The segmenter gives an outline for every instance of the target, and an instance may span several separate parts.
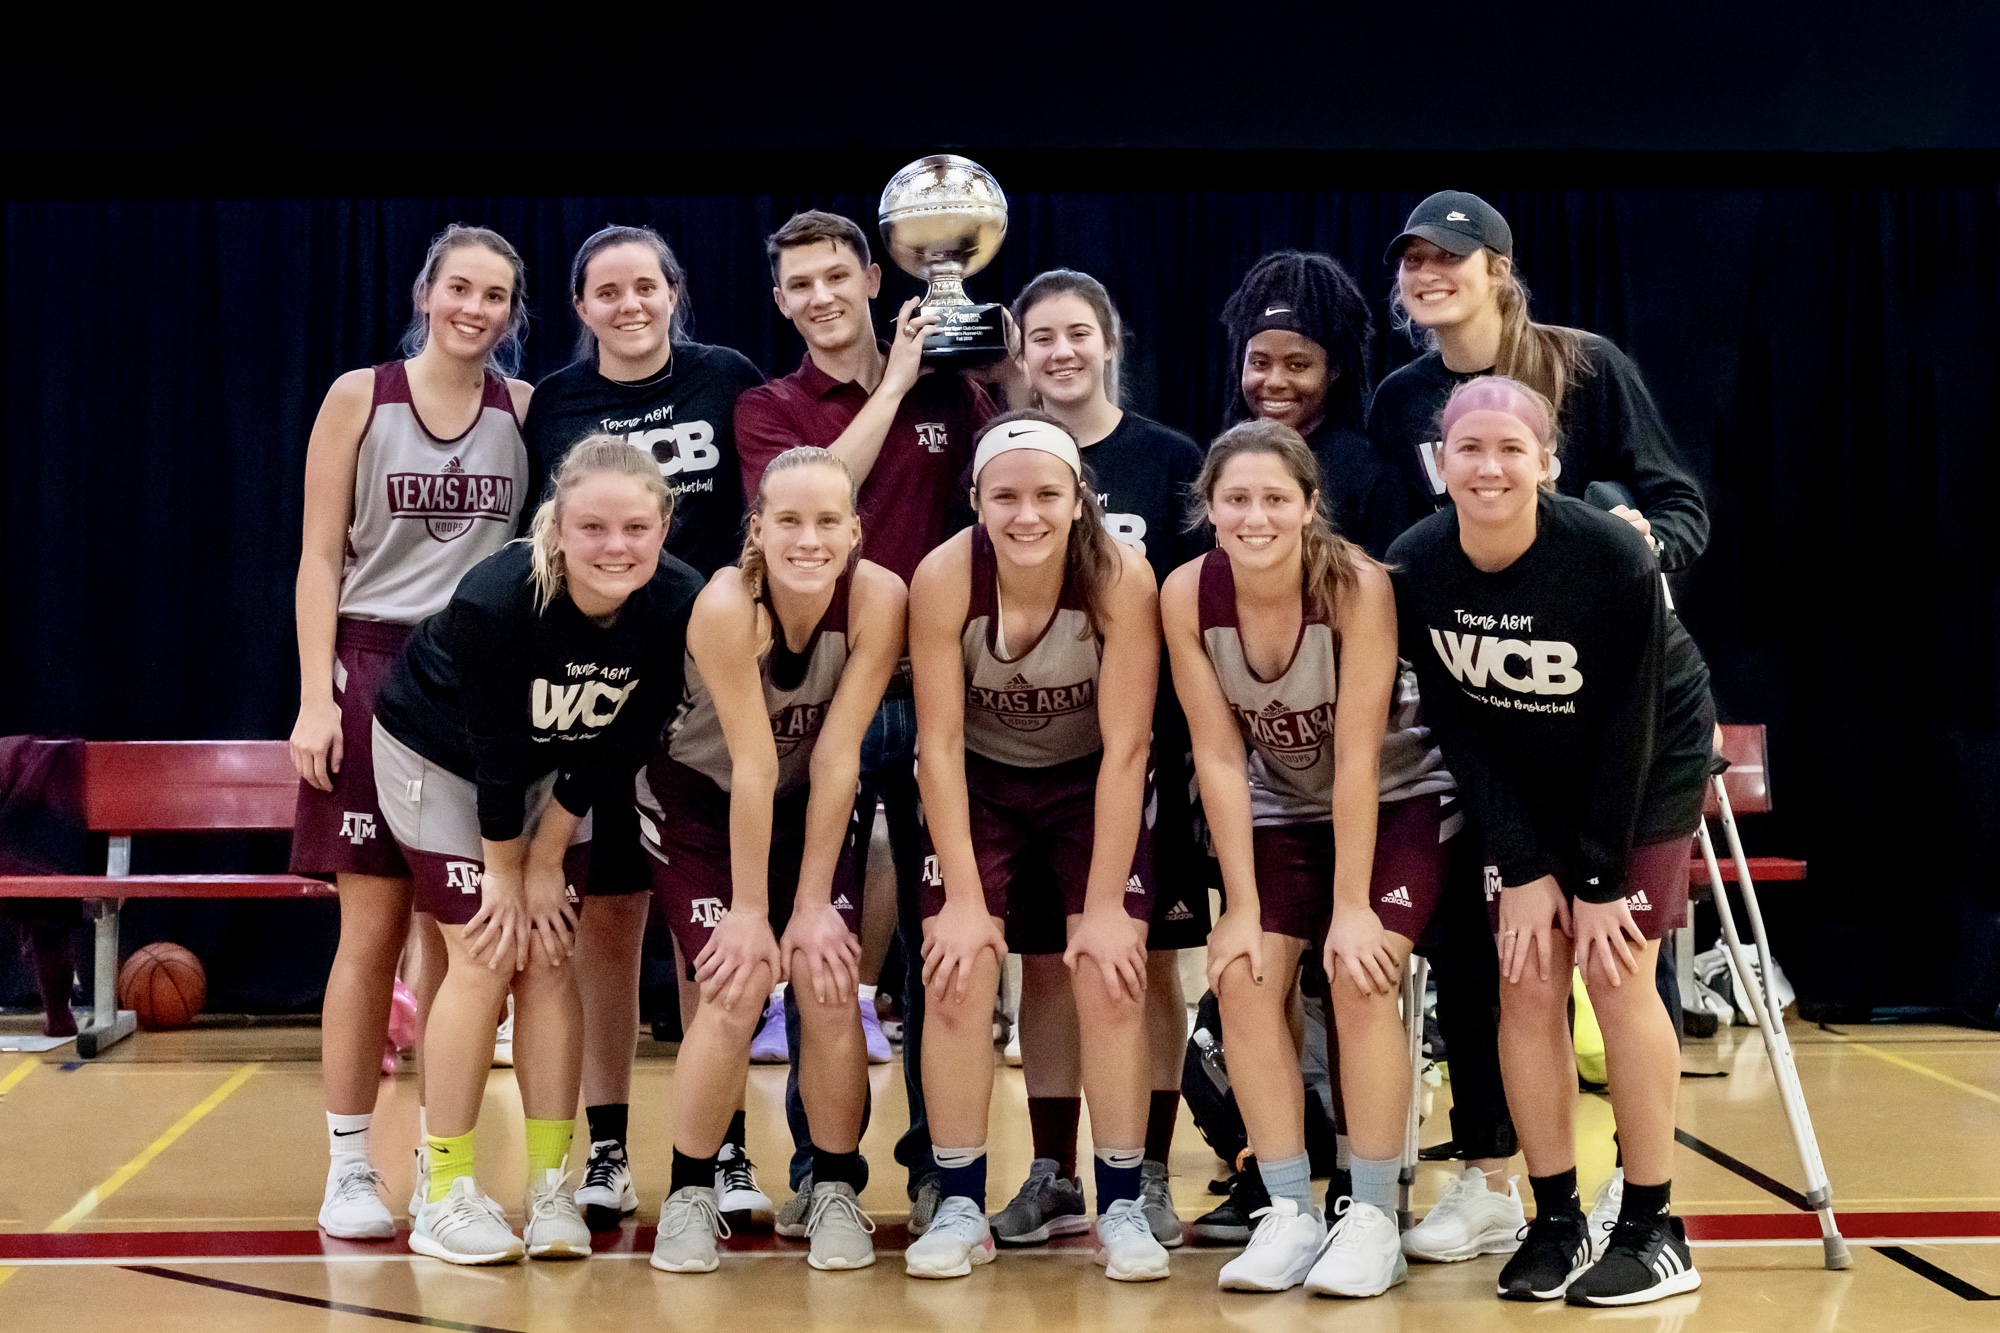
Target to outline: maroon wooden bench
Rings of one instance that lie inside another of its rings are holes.
[[[1734,815],[1769,813],[1773,807],[1768,776],[1766,728],[1761,724],[1731,724],[1722,726],[1722,754],[1731,767],[1721,776]],[[1753,882],[1794,882],[1806,879],[1806,861],[1779,857],[1748,857]],[[1690,858],[1690,883],[1704,888],[1709,884],[1705,861],[1698,855]],[[1721,809],[1711,784],[1705,803],[1704,818],[1720,818]]]
[[[79,1029],[76,1048],[86,1059],[133,1032],[135,1014],[117,1009],[118,909],[125,898],[292,898],[333,896],[334,886],[324,881],[287,874],[130,875],[132,836],[139,833],[291,831],[299,782],[284,741],[244,741],[87,742],[84,761],[84,807],[88,829],[110,835],[104,875],[0,876],[0,897],[78,898],[96,923],[92,1012]]]

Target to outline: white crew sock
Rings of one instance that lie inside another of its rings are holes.
[[[365,1165],[369,1160],[369,1131],[373,1114],[341,1115],[329,1112],[326,1116],[328,1128],[330,1157],[335,1164],[358,1162]]]
[[[861,1001],[872,1003],[877,997],[878,986],[870,984],[858,985],[858,996]]]

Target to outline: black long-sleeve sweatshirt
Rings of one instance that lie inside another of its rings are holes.
[[[1402,654],[1418,672],[1426,716],[1482,830],[1505,887],[1571,868],[1582,882],[1562,886],[1586,902],[1608,902],[1624,895],[1624,864],[1632,846],[1691,832],[1699,816],[1714,717],[1705,664],[1691,639],[1665,608],[1657,559],[1639,533],[1624,521],[1567,496],[1541,496],[1535,541],[1509,568],[1490,574],[1475,568],[1460,545],[1457,511],[1448,507],[1417,524],[1391,547]]]
[[[585,815],[601,796],[630,805],[632,780],[682,691],[686,633],[691,607],[704,582],[691,567],[664,552],[652,581],[629,597],[610,626],[595,623],[563,592],[537,610],[528,545],[515,542],[471,569],[445,608],[419,624],[378,700],[376,717],[390,734],[441,767],[476,784],[481,837],[504,842],[523,833],[525,790],[552,771],[558,774],[554,796],[571,814]]]
[[[1709,520],[1701,491],[1682,461],[1634,362],[1607,339],[1585,334],[1583,346],[1587,364],[1568,389],[1558,422],[1561,468],[1556,487],[1563,494],[1580,498],[1591,481],[1617,481],[1631,490],[1659,542],[1658,561],[1667,572],[1683,570],[1702,554],[1709,538]],[[1368,434],[1398,470],[1417,516],[1445,503],[1441,490],[1424,460],[1437,440],[1442,410],[1455,387],[1490,370],[1462,373],[1449,370],[1434,350],[1385,377],[1369,405]]]

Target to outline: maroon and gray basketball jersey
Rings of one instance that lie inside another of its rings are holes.
[[[1039,635],[1030,644],[1002,646],[996,557],[990,537],[981,525],[971,528],[971,597],[961,637],[966,682],[964,738],[967,749],[997,762],[1020,767],[1041,768],[1081,758],[1102,749],[1097,710],[1097,695],[1103,640],[1091,632],[1082,592],[1065,576],[1055,610]]]
[[[852,569],[840,575],[831,601],[804,649],[795,653],[786,646],[782,627],[771,613],[773,643],[759,661],[762,688],[780,763],[776,797],[785,797],[808,786],[812,752],[848,659],[848,610]],[[667,729],[669,758],[710,778],[722,791],[730,791],[732,767],[724,732],[712,697],[690,652],[687,656],[683,697],[677,713]]]
[[[1226,552],[1216,548],[1203,559],[1198,598],[1199,629],[1207,655],[1246,741],[1253,826],[1330,821],[1335,762],[1333,739],[1336,691],[1337,646],[1331,625],[1308,610],[1291,660],[1280,677],[1266,682],[1249,667],[1240,634],[1232,569]],[[1414,671],[1400,659],[1381,754],[1378,790],[1383,803],[1454,790],[1455,784],[1422,723]]]
[[[348,532],[338,614],[356,619],[413,624],[443,609],[464,574],[511,540],[526,488],[527,454],[506,381],[488,371],[480,411],[469,429],[449,441],[435,438],[416,413],[403,360],[375,367],[373,402],[357,460],[353,514]]]

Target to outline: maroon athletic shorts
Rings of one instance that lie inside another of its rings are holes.
[[[1690,859],[1693,831],[1686,834],[1632,847],[1626,859],[1627,905],[1643,939],[1658,941],[1687,922]],[[1497,867],[1487,866],[1485,894],[1490,928],[1498,932],[1501,888]],[[1578,881],[1578,875],[1566,866],[1556,872],[1557,882],[1572,903],[1575,897],[1570,885]]]
[[[1094,844],[1096,787],[1102,752],[1041,769],[1005,765],[968,751],[965,758],[972,840],[987,910],[1007,923],[1008,948],[1023,953],[1060,953],[1067,945],[1067,917],[1084,911]],[[1127,915],[1150,922],[1154,895],[1151,838],[1143,818],[1122,902]],[[926,824],[921,910],[925,919],[936,915],[944,907],[946,891]]]
[[[291,873],[318,875],[349,873],[405,878],[412,874],[382,817],[374,782],[371,731],[376,699],[413,627],[405,625],[343,618],[337,624],[333,696],[341,711],[342,761],[329,793],[300,780],[290,858]]]
[[[653,808],[641,805],[639,816],[654,890],[684,957],[692,966],[732,902],[729,817],[730,796],[706,776],[661,754],[656,756],[645,777]],[[768,916],[774,935],[782,935],[794,908],[804,849],[809,791],[802,790],[775,801],[767,872]],[[832,905],[852,933],[859,934],[862,888],[855,871],[856,821],[850,816],[831,887]]]
[[[1413,797],[1380,806],[1369,894],[1370,904],[1386,929],[1414,942],[1421,940],[1443,890],[1446,864],[1445,842],[1459,821],[1446,822],[1457,793]],[[1301,939],[1316,947],[1323,941],[1330,921],[1335,857],[1332,823],[1257,826],[1252,831],[1261,923],[1265,931]]]

